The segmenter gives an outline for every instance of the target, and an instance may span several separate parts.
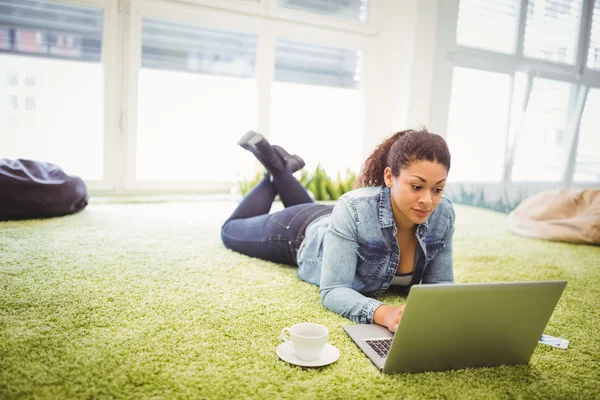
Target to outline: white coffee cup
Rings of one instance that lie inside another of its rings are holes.
[[[329,331],[325,326],[314,323],[300,323],[289,327],[283,328],[281,332],[281,338],[290,345],[295,356],[299,359],[306,361],[310,361],[317,360],[321,355],[328,341]],[[286,333],[289,333],[289,340],[288,338]]]

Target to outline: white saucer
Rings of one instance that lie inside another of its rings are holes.
[[[277,354],[282,360],[295,365],[306,367],[318,367],[330,364],[338,360],[340,356],[339,350],[335,347],[329,344],[326,345],[319,359],[311,361],[305,361],[297,358],[294,354],[288,342],[283,342],[276,349]]]

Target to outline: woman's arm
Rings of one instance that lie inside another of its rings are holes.
[[[329,228],[325,236],[323,244],[323,256],[320,283],[320,293],[323,305],[328,309],[358,323],[372,323],[375,311],[384,303],[367,297],[352,288],[355,277],[358,259],[357,253],[358,243],[358,234],[356,213],[352,205],[342,196],[334,208]]]
[[[448,215],[448,228],[443,239],[444,243],[444,247],[428,264],[423,275],[422,282],[423,284],[454,283],[453,267],[453,236],[455,229],[454,223],[455,219],[455,212],[450,202],[450,207]]]
[[[421,282],[425,284],[446,283],[452,283],[454,279],[453,274],[453,248],[452,244],[453,240],[455,215],[452,205],[449,201],[449,205],[448,214],[448,228],[443,240],[444,242],[444,247],[428,265],[425,271]],[[386,326],[390,331],[395,332],[402,317],[405,306],[393,307],[383,304],[374,312],[374,322],[380,325]]]

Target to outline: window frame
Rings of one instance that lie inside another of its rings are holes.
[[[515,54],[507,54],[462,46],[456,43],[456,32],[458,20],[459,0],[439,1],[437,43],[435,54],[435,67],[433,73],[433,80],[431,108],[431,129],[446,136],[448,124],[453,72],[454,66],[508,74],[512,79],[511,100],[514,89],[514,79],[517,72],[525,73],[530,79],[539,78],[568,82],[578,88],[580,94],[585,88],[585,94],[589,88],[600,88],[600,71],[587,68],[587,60],[594,4],[594,0],[583,0],[579,34],[576,51],[575,65],[571,65],[526,57],[523,53],[528,0],[522,0],[517,29]],[[564,147],[569,149],[568,158],[564,167],[564,175],[560,183],[569,186],[573,180],[573,167],[575,163],[576,151],[572,152],[571,147],[578,141],[579,125],[584,107],[577,107],[576,102],[572,102],[571,114],[575,112],[568,124],[569,132],[564,132],[569,141]],[[512,183],[511,172],[514,161],[511,154],[514,150],[509,148],[509,134],[510,124],[507,123],[504,173],[503,184]],[[512,100],[506,105],[510,109]],[[517,131],[515,142],[519,139]],[[527,181],[518,181],[519,185]],[[588,182],[576,182],[583,185]],[[589,182],[595,185],[599,182]]]
[[[185,3],[189,5],[236,12],[270,19],[290,22],[294,22],[302,24],[343,31],[367,34],[373,34],[377,33],[377,10],[382,10],[382,0],[370,0],[368,5],[369,9],[367,13],[368,18],[366,23],[327,16],[319,14],[286,8],[278,6],[278,0],[258,0],[258,2],[253,2],[245,0],[185,0]],[[134,2],[137,0],[121,0],[119,1]],[[163,0],[147,0],[148,2],[153,1],[160,2]]]
[[[214,29],[230,30],[233,25],[237,31],[258,35],[256,69],[257,99],[257,128],[265,137],[269,135],[271,91],[271,84],[274,80],[275,64],[275,47],[276,39],[294,40],[321,45],[345,47],[362,50],[366,54],[375,36],[365,27],[354,29],[340,29],[340,24],[327,24],[333,26],[307,25],[292,9],[289,17],[282,17],[280,11],[274,12],[272,8],[275,0],[240,5],[242,0],[226,0],[218,8],[213,0],[193,0],[190,4],[174,3],[163,0],[124,0],[122,4],[121,13],[124,35],[122,81],[120,120],[121,141],[120,148],[113,143],[112,151],[116,155],[111,172],[115,178],[112,192],[121,193],[189,192],[218,193],[228,192],[238,181],[207,182],[199,181],[137,181],[136,176],[136,154],[138,105],[137,101],[138,87],[138,74],[141,67],[142,29],[142,21],[144,17],[163,19],[168,21],[195,24]],[[362,78],[359,87],[364,99],[365,84]],[[373,8],[368,13],[373,16]],[[214,8],[207,8],[208,4]]]
[[[118,67],[120,54],[118,43],[120,25],[119,16],[119,4],[111,0],[46,0],[59,4],[95,8],[103,11],[103,24],[101,56],[101,64],[103,69],[104,101],[104,119],[103,180],[85,180],[88,190],[96,192],[110,192],[115,188],[116,171],[117,167],[113,164],[116,159],[113,152],[118,147],[119,137],[119,115],[121,108],[119,100],[120,86],[120,76]]]

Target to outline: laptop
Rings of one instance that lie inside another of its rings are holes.
[[[344,326],[344,330],[383,373],[411,373],[494,366],[527,364],[566,286],[567,281],[544,281],[540,282],[525,282],[470,284],[442,284],[413,286],[408,296],[404,312],[395,335],[386,328],[375,324]]]

